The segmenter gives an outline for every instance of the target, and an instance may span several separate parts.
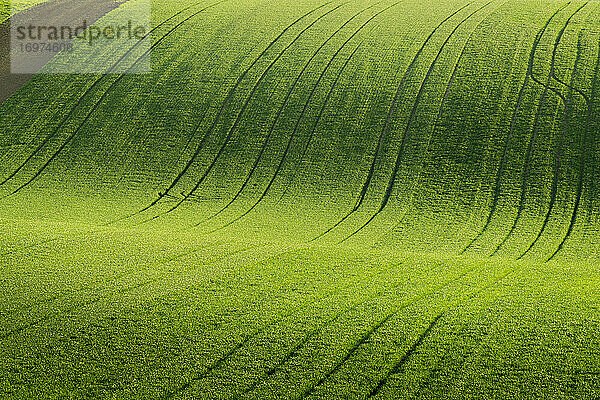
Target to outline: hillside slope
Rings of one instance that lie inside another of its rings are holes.
[[[564,1],[313,1],[182,1],[154,2],[151,52],[119,49],[125,57],[151,57],[151,74],[129,74],[118,67],[124,58],[109,59],[115,74],[39,75],[0,106],[0,253],[5,291],[1,309],[4,370],[0,390],[17,398],[28,395],[91,397],[288,398],[484,398],[595,398],[600,392],[598,268],[600,233],[600,41],[600,2]],[[90,63],[74,54],[54,58],[53,63]],[[127,12],[132,1],[103,17],[105,21]]]

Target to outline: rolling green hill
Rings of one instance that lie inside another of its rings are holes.
[[[150,50],[112,46],[111,74],[38,75],[0,106],[0,270],[3,295],[0,304],[0,392],[5,397],[144,398],[506,398],[591,399],[600,397],[600,273],[600,184],[600,1],[365,1],[180,1],[153,2]],[[51,63],[81,64],[82,71],[98,58],[81,59],[77,52],[57,56]],[[135,65],[151,58],[151,74],[128,74],[121,66],[133,57]],[[101,19],[105,22],[131,12],[130,1]]]

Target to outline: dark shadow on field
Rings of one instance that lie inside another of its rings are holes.
[[[54,0],[37,5],[18,14],[19,20],[23,22],[29,21],[36,22],[43,21],[46,26],[69,26],[84,19],[92,24],[106,14],[128,0]],[[0,104],[10,97],[20,88],[32,79],[35,74],[11,74],[10,46],[11,42],[11,19],[7,19],[0,26]],[[54,53],[48,52],[40,55],[42,63],[40,67],[35,69],[38,71],[54,57]]]

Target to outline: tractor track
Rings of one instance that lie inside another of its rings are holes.
[[[430,297],[441,290],[448,288],[452,284],[458,282],[463,278],[475,270],[478,266],[473,266],[460,274],[456,277],[442,284],[436,286],[431,290],[423,294],[416,297],[416,298],[401,305],[395,310],[389,313],[362,335],[359,339],[349,350],[339,362],[314,384],[303,392],[300,398],[304,399],[308,397],[322,384],[331,376],[342,368],[342,367],[359,348],[373,336],[383,325],[400,312],[410,306],[426,298]]]
[[[309,11],[293,22],[280,32],[280,33],[259,55],[243,72],[229,91],[219,110],[215,119],[203,137],[195,152],[185,166],[170,184],[165,191],[160,193],[157,199],[142,209],[134,213],[112,222],[120,221],[142,213],[153,207],[167,194],[172,190],[186,173],[196,160],[208,139],[221,119],[226,109],[236,92],[241,83],[249,72],[263,57],[284,35],[289,30],[305,18],[334,1],[335,0],[331,0]],[[229,128],[223,144],[207,169],[191,190],[175,205],[166,211],[160,213],[141,222],[141,224],[154,220],[175,210],[189,198],[201,184],[212,169],[228,143],[250,99],[248,96],[241,111],[237,116],[233,126]],[[262,74],[252,89],[251,93],[255,92],[257,88],[273,65],[272,63]],[[281,51],[276,59],[280,58],[283,53]]]
[[[564,148],[564,143],[568,128],[568,122],[571,111],[574,90],[569,90],[568,98],[561,94],[558,95],[562,100],[565,106],[565,115],[563,121],[563,125],[557,145],[554,162],[553,181],[551,189],[549,206],[542,225],[536,237],[526,250],[516,260],[521,259],[532,250],[535,245],[541,238],[550,220],[551,215],[555,205],[558,192],[558,183],[562,159],[562,155]],[[553,71],[556,59],[556,50],[565,31],[569,23],[575,14],[589,3],[586,3],[576,10],[567,20],[563,28],[555,40],[553,53],[551,62],[550,71]],[[581,55],[578,50],[577,58],[573,69],[576,70]],[[569,87],[574,87],[572,81]],[[552,78],[552,72],[550,72],[550,78]],[[574,79],[574,73],[571,78]]]
[[[292,315],[348,289],[363,283],[365,279],[364,277],[356,281],[339,288],[330,290],[325,294],[310,301],[305,304],[293,308],[288,312],[273,320],[266,323],[262,326],[255,329],[242,340],[213,362],[201,373],[193,377],[187,382],[178,388],[163,395],[161,399],[169,399],[190,388],[195,383],[209,376],[209,374],[217,369],[253,339],[259,336],[269,328],[284,320]],[[386,272],[395,266],[394,264],[382,271],[371,274],[376,275]]]
[[[334,55],[323,71],[320,76],[308,97],[304,105],[300,116],[296,123],[293,134],[295,135],[313,97],[317,90],[318,86],[337,55],[345,45],[348,42],[352,39],[354,35],[350,37]],[[302,153],[300,159],[298,163],[298,168],[300,168],[313,137],[309,137],[309,138],[303,147]],[[284,197],[289,189],[293,184],[296,178],[297,173],[293,173],[288,183],[287,184],[283,194],[281,195],[280,199]],[[387,8],[390,8],[401,2],[402,0],[395,3]],[[380,13],[386,10],[387,9],[383,9]],[[377,14],[376,15],[371,18],[374,18]],[[369,20],[367,23],[371,21]]]
[[[489,16],[488,14],[483,20],[479,22],[475,28],[471,32],[466,40],[456,61],[454,64],[453,70],[449,80],[445,88],[444,94],[434,121],[430,135],[428,136],[427,143],[424,150],[424,155],[419,172],[415,180],[414,187],[418,186],[421,181],[422,173],[422,167],[429,158],[429,152],[434,134],[438,128],[444,109],[449,98],[450,92],[455,82],[460,64],[465,55],[467,43],[473,38],[476,31],[487,19]],[[386,232],[380,235],[380,238],[394,231],[403,224],[406,213],[404,213],[399,222]],[[508,3],[508,0],[504,4]]]
[[[527,180],[532,157],[540,121],[542,109],[550,87],[551,77],[549,73],[546,84],[542,84],[543,89],[534,119],[534,121],[527,147],[524,166],[521,176],[521,190],[518,210],[512,225],[507,234],[490,255],[494,256],[508,240],[514,232],[522,215],[526,198]],[[533,71],[536,49],[549,25],[556,15],[557,15],[571,3],[568,2],[560,8],[549,18],[544,26],[540,30],[536,36],[530,57],[524,85],[522,89],[529,83],[529,79],[534,75]],[[517,120],[517,110],[515,110],[511,124],[513,130]],[[474,242],[477,238],[472,241]]]
[[[373,221],[384,209],[388,204],[400,167],[405,147],[408,140],[409,133],[413,122],[421,99],[424,93],[425,85],[432,74],[435,66],[447,44],[460,27],[473,16],[485,8],[493,2],[492,0],[475,10],[458,23],[443,43],[440,48],[436,56],[430,66],[422,82],[418,92],[403,134],[399,150],[397,154],[392,173],[388,182],[387,187],[380,205],[375,213],[361,226],[343,239],[342,242],[346,241],[358,233]],[[464,8],[472,3],[468,3]]]
[[[266,373],[267,377],[272,375],[283,368],[282,367],[293,358],[293,355],[303,348],[313,339],[317,337],[322,331],[331,326],[332,323],[336,321],[341,317],[348,314],[353,311],[356,311],[359,307],[369,303],[376,299],[390,295],[386,292],[391,292],[406,284],[412,280],[408,279],[409,280],[399,282],[390,287],[380,290],[373,295],[355,303],[349,308],[341,310],[328,319],[309,333],[289,351],[286,354],[277,364],[269,369]],[[254,389],[267,378],[263,376],[263,379],[256,382],[250,386],[244,393],[248,393],[254,390]],[[367,279],[371,279],[375,275],[380,275],[389,272],[395,265],[391,265],[391,266],[382,271],[372,275]],[[433,267],[432,267],[424,271],[424,274],[432,271]]]
[[[265,197],[275,181],[282,167],[291,146],[292,141],[298,130],[301,121],[315,92],[326,73],[343,48],[366,26],[380,14],[400,3],[403,0],[400,0],[385,8],[374,15],[364,23],[350,36],[334,54],[319,77],[308,98],[304,105],[303,110],[299,118],[291,135],[283,155],[273,176],[270,180],[267,186],[257,201],[247,210],[242,214],[221,227],[214,230],[208,233],[213,233],[229,226],[240,220],[250,213],[255,208],[256,208]],[[333,85],[328,94],[327,98],[329,98],[337,83],[341,74],[360,46],[359,44],[347,59],[341,68]],[[362,11],[348,21],[349,22],[363,12]],[[380,3],[377,3],[363,11],[367,10]],[[308,141],[305,147],[305,151],[308,145]],[[293,181],[294,177],[290,180]]]
[[[587,110],[586,125],[584,133],[581,139],[580,148],[580,164],[578,180],[576,192],[576,198],[568,228],[562,240],[556,249],[546,261],[551,261],[561,250],[573,231],[577,218],[580,205],[583,187],[587,150],[586,145],[591,125],[591,121],[593,113],[593,105],[591,99],[580,90],[575,88],[585,99],[587,106]],[[597,89],[597,84],[598,74],[600,70],[600,54],[599,54],[594,73],[594,77],[591,89],[591,97],[593,97]],[[578,51],[581,52],[581,47],[579,42],[578,45]],[[559,80],[556,76],[555,80]]]
[[[404,366],[422,343],[430,336],[432,331],[436,326],[444,315],[451,309],[457,307],[466,300],[461,300],[451,306],[445,308],[434,317],[423,332],[419,335],[417,339],[404,355],[393,366],[385,377],[379,381],[369,394],[367,398],[372,398],[378,395],[392,376],[401,373]],[[517,265],[491,283],[479,289],[469,296],[467,300],[470,300],[487,290],[495,286],[509,276],[520,270],[522,266]]]
[[[379,137],[375,150],[373,160],[369,169],[366,180],[362,187],[358,200],[353,209],[333,225],[311,240],[316,240],[326,235],[342,223],[358,210],[364,199],[368,188],[375,171],[375,167],[382,145],[390,126],[392,117],[401,94],[402,90],[413,70],[421,54],[433,36],[441,26],[459,12],[472,3],[468,3],[448,16],[436,26],[423,43],[410,63],[401,80],[389,110],[382,132]]]
[[[310,58],[294,81],[290,89],[287,93],[283,103],[279,109],[276,117],[271,126],[267,135],[263,146],[255,162],[241,188],[236,193],[234,197],[223,207],[217,212],[206,219],[196,224],[198,226],[216,217],[228,208],[239,197],[251,178],[257,167],[275,128],[280,119],[289,100],[300,79],[306,71],[311,63],[325,46],[332,39],[348,24],[355,18],[372,6],[362,10],[347,21],[341,26],[327,39],[323,42]],[[295,129],[281,158],[285,159],[296,131]],[[275,177],[278,173],[279,167],[276,172]]]
[[[9,194],[0,198],[0,200],[13,195],[26,187],[39,177],[48,166],[71,141],[83,126],[89,119],[92,114],[98,107],[107,94],[125,75],[124,73],[118,76],[100,98],[92,107],[82,122],[76,129],[61,145],[58,149],[29,180],[19,186]],[[104,75],[94,82],[84,93],[66,115],[52,133],[45,138],[42,142],[26,160],[2,182],[0,182],[0,187],[7,183],[11,179],[55,136],[65,123],[74,113],[83,100],[103,79]],[[159,39],[139,58],[135,61],[134,65],[163,41],[169,35],[179,27],[192,18],[208,9],[229,0],[223,0],[204,8],[181,21]],[[151,30],[143,38],[147,38],[157,29],[173,18],[200,3],[191,6],[180,11]],[[113,69],[134,50],[138,44],[143,42],[139,41],[122,56],[117,61],[111,68]]]
[[[243,213],[234,219],[217,229],[210,232],[213,233],[220,230],[230,226],[237,222],[243,218],[256,208],[265,197],[268,192],[272,186],[277,177],[285,159],[285,157],[288,153],[290,146],[292,142],[288,140],[288,147],[287,145],[283,156],[278,166],[278,167],[265,189],[261,195],[255,203]],[[340,70],[332,87],[327,96],[326,101],[328,100],[344,70],[357,52],[360,49],[362,42],[361,42],[350,55],[346,60],[344,64]]]
[[[488,228],[496,211],[500,194],[500,182],[506,159],[513,135],[516,127],[518,116],[525,93],[527,87],[530,79],[533,75],[533,67],[536,51],[542,38],[544,33],[552,20],[556,15],[570,4],[570,1],[557,10],[537,34],[532,47],[529,60],[527,73],[518,95],[517,102],[512,116],[510,128],[506,138],[498,169],[495,176],[493,193],[492,204],[484,225],[474,238],[461,251],[461,255],[473,246],[477,240],[481,238]],[[541,84],[547,90],[546,85]]]

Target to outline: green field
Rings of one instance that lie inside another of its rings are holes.
[[[0,23],[6,21],[13,13],[23,11],[33,6],[46,2],[51,0],[0,0]]]
[[[0,398],[238,399],[600,399],[600,22],[600,1],[321,0],[153,1],[150,51],[114,47],[110,74],[38,74],[0,107]],[[129,57],[152,62],[151,74],[127,74],[118,66]],[[58,55],[51,63],[91,63],[74,53]],[[132,11],[132,0],[103,17],[103,22]]]

